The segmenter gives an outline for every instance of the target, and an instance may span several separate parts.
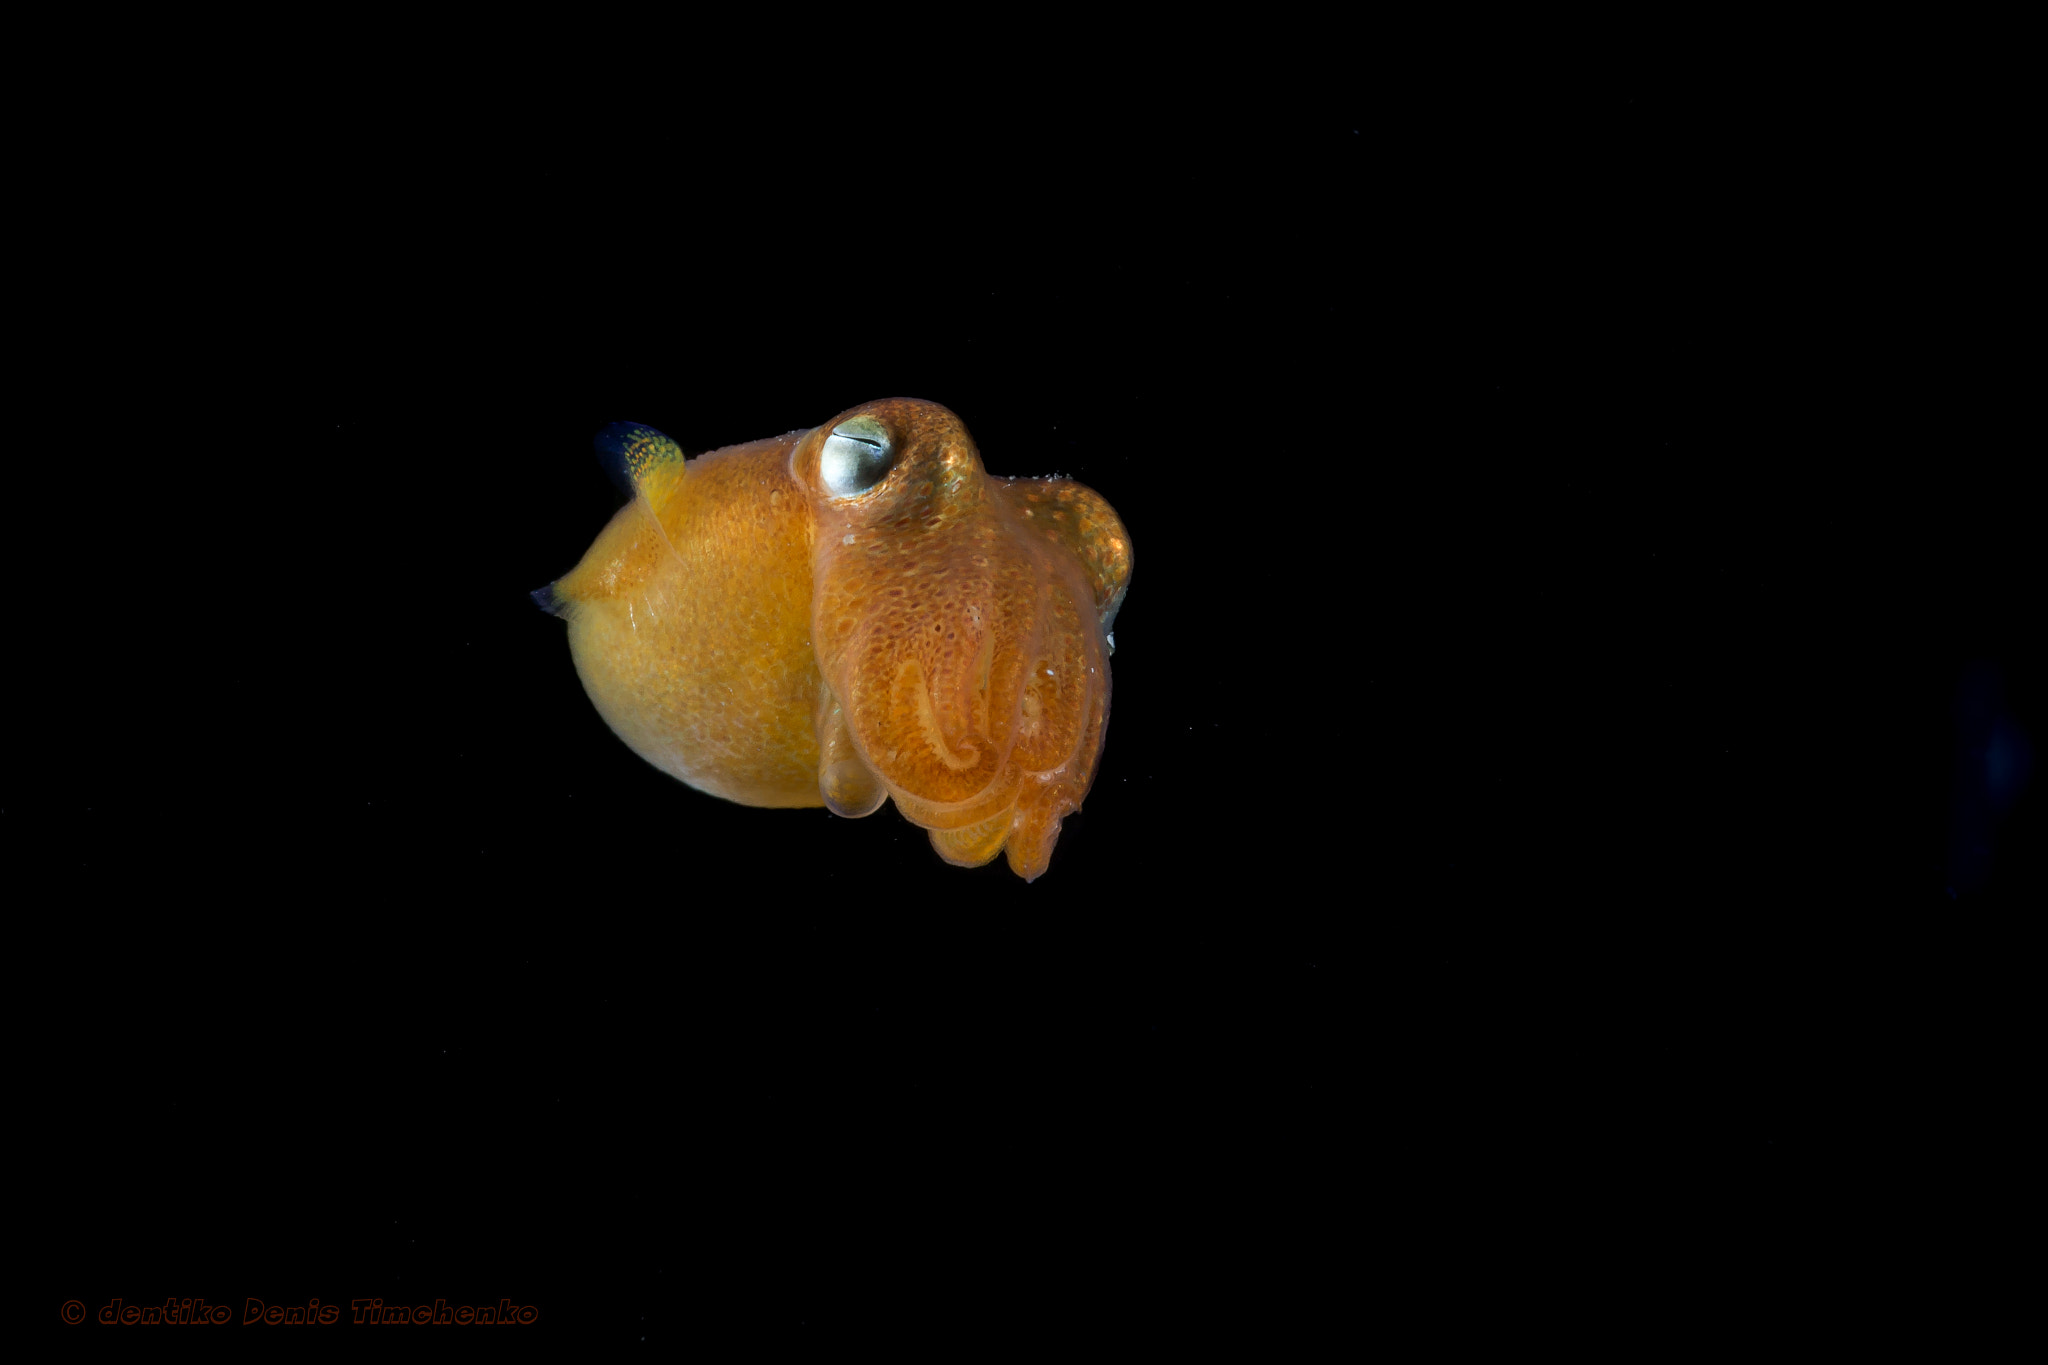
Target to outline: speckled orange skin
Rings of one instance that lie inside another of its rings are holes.
[[[851,409],[816,428],[636,474],[638,493],[600,536],[581,564],[554,586],[580,676],[604,719],[639,754],[691,786],[753,806],[827,806],[845,816],[867,815],[891,798],[948,862],[974,867],[1006,851],[1012,869],[1029,880],[1045,872],[1062,820],[1087,794],[1106,733],[1110,686],[1106,638],[1132,569],[1129,537],[1106,501],[1073,481],[991,479],[960,419],[936,403],[890,398]],[[834,426],[863,413],[886,425],[898,454],[887,476],[866,493],[835,499],[818,483],[819,449]]]
[[[791,807],[818,806],[818,746],[811,717],[820,686],[809,632],[812,519],[807,496],[787,472],[794,435],[711,452],[687,465],[683,477],[641,482],[636,497],[617,513],[575,570],[555,584],[578,673],[601,715],[627,744],[656,767],[703,791],[749,805]]]

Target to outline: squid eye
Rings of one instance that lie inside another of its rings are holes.
[[[895,448],[886,428],[874,418],[863,415],[851,418],[835,427],[824,442],[820,458],[819,477],[827,492],[834,496],[843,497],[869,491],[886,476],[895,461]]]

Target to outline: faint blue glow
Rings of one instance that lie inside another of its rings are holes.
[[[2030,766],[2030,757],[2024,736],[2010,722],[2000,719],[1986,748],[1985,759],[1986,782],[1995,807],[2002,809],[2010,805],[2024,787]]]
[[[1954,696],[1954,757],[1949,853],[1949,895],[1972,892],[1996,882],[2002,819],[2028,785],[2032,764],[2032,745],[2006,700],[2006,681],[1999,670],[1985,661],[1969,666],[1958,679]]]

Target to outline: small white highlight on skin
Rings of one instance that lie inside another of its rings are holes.
[[[855,543],[856,539],[855,534],[848,534],[844,536],[842,544],[851,545]]]

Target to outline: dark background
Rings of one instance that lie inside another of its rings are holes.
[[[1830,119],[1639,84],[1302,112],[777,136],[716,130],[625,167],[556,139],[404,161],[340,140],[304,169],[197,194],[190,233],[115,272],[121,334],[58,327],[46,486],[12,500],[23,624],[0,836],[37,949],[19,953],[43,1184],[61,1212],[38,1241],[45,1318],[64,1300],[534,1303],[526,1344],[700,1342],[996,1322],[1277,1323],[1503,1289],[1444,1318],[1458,1332],[1531,1310],[1572,1318],[1624,1281],[1634,1302],[1802,1299],[1845,1244],[1897,1248],[1978,1200],[1984,1175],[1951,1152],[2004,1131],[1992,1060],[2016,1026],[2012,916],[2040,894],[2038,669],[2021,650],[2037,575],[2015,495],[2017,366],[1988,322],[2009,217],[1994,185],[1883,105]],[[607,420],[646,421],[697,451],[793,429],[892,393],[940,400],[966,419],[993,474],[1076,476],[1118,508],[1137,547],[1100,777],[1039,882],[946,867],[890,807],[861,822],[728,806],[661,777],[611,736],[579,689],[562,633],[525,595],[571,568],[618,503],[588,444]]]

